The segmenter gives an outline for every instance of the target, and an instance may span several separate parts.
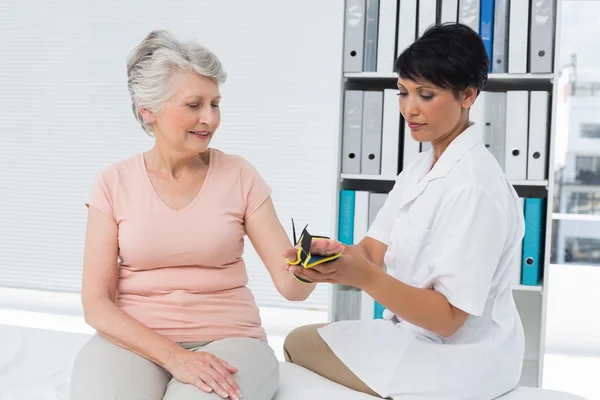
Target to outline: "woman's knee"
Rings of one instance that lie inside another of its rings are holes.
[[[171,375],[152,362],[126,349],[112,343],[98,335],[94,335],[81,349],[77,355],[74,362],[71,377],[71,400],[89,400],[112,399],[121,400],[143,398],[161,400]]]
[[[324,322],[319,324],[305,325],[297,327],[287,335],[284,341],[284,356],[287,362],[293,362],[295,357],[301,352],[306,353],[311,353],[320,348],[321,348],[324,343],[321,338],[318,332],[318,329],[326,325]]]

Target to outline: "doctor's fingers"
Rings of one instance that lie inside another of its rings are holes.
[[[335,261],[337,260],[332,260],[332,261],[317,265],[311,268],[311,269],[320,273],[324,275],[328,275],[333,274],[339,271],[339,268],[336,266]]]
[[[293,273],[299,277],[312,282],[331,282],[329,275],[326,275],[312,269],[315,267],[307,269],[300,267],[293,267]]]

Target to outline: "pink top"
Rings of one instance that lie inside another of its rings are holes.
[[[252,165],[242,157],[228,154],[210,148],[210,159],[206,179],[197,196],[189,205],[178,211],[168,208],[157,195],[147,174],[143,157],[141,153],[112,165],[101,173],[86,204],[96,208],[118,223],[119,264],[116,303],[121,309],[150,328],[176,342],[197,341],[210,341],[228,337],[252,337],[267,341],[253,294],[247,287],[248,279],[243,256],[245,230],[244,221],[269,197],[271,190]]]

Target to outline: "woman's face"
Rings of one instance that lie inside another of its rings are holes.
[[[166,102],[162,110],[157,114],[151,114],[148,119],[152,126],[158,145],[164,146],[179,153],[199,154],[206,151],[211,140],[220,124],[220,111],[219,107],[220,97],[218,84],[211,79],[193,72],[182,72],[175,75],[171,78],[172,95]]]
[[[406,120],[411,131],[411,135],[416,141],[436,143],[455,132],[462,123],[466,123],[468,116],[467,112],[474,100],[476,91],[469,89],[462,93],[457,98],[453,91],[435,86],[427,82],[417,82],[400,78],[397,83],[399,90],[399,101],[400,111]]]

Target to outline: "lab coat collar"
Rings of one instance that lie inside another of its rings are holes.
[[[475,135],[475,131],[472,124],[450,143],[432,168],[434,157],[433,150],[429,150],[414,167],[410,173],[410,177],[408,180],[406,190],[404,190],[400,199],[399,209],[416,199],[426,188],[431,181],[445,177],[464,155],[481,141]]]

